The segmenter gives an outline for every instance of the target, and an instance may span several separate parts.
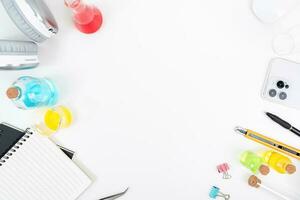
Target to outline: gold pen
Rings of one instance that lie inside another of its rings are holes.
[[[253,131],[251,130],[240,127],[236,127],[235,130],[238,133],[243,135],[247,138],[251,140],[256,142],[273,149],[290,156],[300,160],[300,150],[293,147],[280,142]]]

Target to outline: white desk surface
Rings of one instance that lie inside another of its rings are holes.
[[[61,1],[48,1],[49,5],[53,11],[60,26],[59,35],[40,45],[40,55],[41,65],[35,70],[16,72],[1,72],[0,99],[0,120],[24,128],[35,123],[40,119],[35,111],[18,110],[5,96],[5,89],[22,74],[50,78],[55,81],[61,92],[59,103],[71,107],[74,112],[75,120],[73,126],[56,134],[55,138],[62,144],[76,151],[78,159],[96,179],[91,187],[78,200],[95,200],[101,197],[119,192],[130,186],[129,192],[122,199],[126,200],[181,199],[198,200],[208,199],[208,193],[211,186],[216,185],[225,193],[231,194],[233,200],[242,199],[277,199],[263,190],[250,188],[247,184],[247,178],[251,173],[239,164],[239,154],[245,150],[257,150],[265,148],[236,134],[233,129],[237,124],[263,133],[300,148],[300,139],[275,124],[264,115],[263,111],[273,112],[300,128],[299,110],[291,109],[264,101],[260,97],[260,92],[269,60],[276,56],[271,49],[271,41],[274,35],[300,22],[298,9],[278,23],[271,25],[264,25],[255,18],[249,8],[249,1],[233,0],[213,0],[209,1],[189,0],[184,1],[174,0],[102,0],[97,2],[102,10],[105,20],[101,31],[93,35],[85,35],[77,31],[72,25],[70,14]],[[268,177],[263,177],[263,181],[284,187],[283,192],[296,191],[300,184],[300,172],[290,176],[277,174],[273,170]],[[227,161],[231,167],[232,180],[223,180],[216,170],[216,165]],[[292,55],[291,59],[300,61],[300,55]],[[299,162],[294,160],[299,169]]]

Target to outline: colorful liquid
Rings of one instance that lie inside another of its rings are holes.
[[[287,173],[290,174],[294,173],[296,171],[296,167],[293,165],[291,160],[287,157],[281,154],[274,151],[267,151],[263,153],[263,158],[266,163],[268,163],[269,166],[276,171],[283,174]]]
[[[7,94],[10,99],[15,103],[17,107],[24,109],[29,109],[41,107],[46,106],[52,106],[56,104],[58,97],[58,93],[56,88],[53,83],[49,80],[44,78],[36,78],[28,76],[23,76],[13,83],[13,85],[7,90]],[[13,91],[13,94],[11,94],[11,91]]]
[[[264,161],[262,157],[260,157],[254,153],[250,151],[246,151],[241,155],[240,160],[240,162],[247,168],[251,170],[253,173],[257,173],[259,171],[264,175],[268,174],[269,172],[269,168],[267,166],[263,165]]]
[[[67,108],[63,106],[58,106],[58,107],[47,109],[44,115],[44,118],[42,122],[36,125],[37,130],[43,135],[47,136],[51,136],[54,133],[58,131],[63,128],[66,128],[70,126],[73,120],[72,114],[70,110]]]
[[[85,24],[80,23],[80,21],[84,21],[84,20],[86,17],[84,13],[79,14],[75,16],[76,19],[80,19],[77,21],[74,20],[75,25],[79,31],[84,32],[82,33],[90,34],[95,32],[99,30],[97,29],[100,29],[103,20],[101,12],[95,7],[93,8],[94,12],[93,19],[87,23]]]
[[[98,31],[102,24],[103,20],[102,14],[98,8],[92,5],[89,5],[85,4],[80,0],[65,0],[65,4],[70,8],[72,9],[73,13],[73,20],[75,25],[78,30],[84,33],[89,34],[93,33],[97,31]]]

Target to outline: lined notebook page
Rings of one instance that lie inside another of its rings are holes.
[[[3,200],[74,200],[90,185],[91,181],[55,144],[45,137],[43,137],[36,133],[34,133],[25,143],[5,162],[3,166],[0,166],[0,199]]]

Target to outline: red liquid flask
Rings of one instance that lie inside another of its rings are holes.
[[[94,32],[98,31],[102,24],[103,20],[102,15],[100,11],[96,6],[83,3],[82,0],[65,0],[65,2],[66,6],[72,9],[73,13],[73,20],[77,29],[82,32],[88,34],[94,33]]]

